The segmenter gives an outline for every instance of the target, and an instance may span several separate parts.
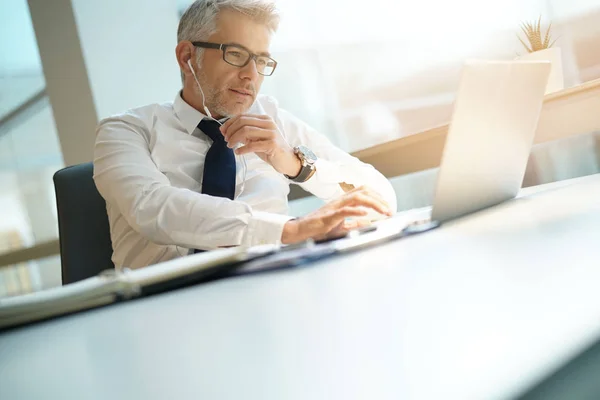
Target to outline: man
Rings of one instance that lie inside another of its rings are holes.
[[[263,80],[274,72],[276,65],[269,52],[270,42],[279,22],[275,6],[263,0],[197,0],[184,13],[179,24],[176,57],[182,74],[183,88],[172,103],[141,107],[101,121],[97,131],[94,160],[94,179],[99,191],[106,201],[110,224],[114,263],[118,267],[138,268],[202,250],[241,245],[248,246],[273,243],[290,244],[310,238],[322,238],[355,228],[364,221],[365,216],[391,215],[396,207],[395,194],[389,182],[373,168],[333,146],[327,139],[281,108],[273,98],[258,95]],[[287,197],[290,183],[297,184],[327,202],[325,206],[302,218],[294,219],[288,215]]]

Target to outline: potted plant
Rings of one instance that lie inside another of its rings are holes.
[[[532,23],[528,22],[522,23],[521,28],[525,36],[525,41],[517,35],[519,40],[526,50],[527,54],[520,56],[519,59],[524,60],[546,60],[551,62],[551,70],[546,89],[546,94],[564,89],[564,81],[562,64],[561,51],[559,47],[554,47],[556,39],[552,40],[551,31],[551,23],[548,27],[545,32],[542,32],[541,23],[541,15],[537,22]]]

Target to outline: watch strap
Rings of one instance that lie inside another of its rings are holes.
[[[303,165],[301,169],[299,174],[295,177],[291,177],[287,176],[288,178],[294,182],[298,183],[302,183],[308,180],[312,173],[315,168],[315,166],[310,164],[305,164],[307,165]]]
[[[315,156],[313,154],[311,160],[313,161],[309,161],[304,157],[307,157],[306,151],[308,154],[308,158],[312,152],[307,148],[303,146],[298,146],[294,148],[295,155],[300,159],[302,165],[300,171],[297,176],[293,177],[284,174],[285,177],[292,181],[296,183],[302,183],[307,181],[314,173],[317,167],[314,165],[314,161]]]

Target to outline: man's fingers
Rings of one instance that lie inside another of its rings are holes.
[[[243,116],[241,114],[230,118],[223,124],[221,125],[220,129],[223,134],[228,128],[233,123],[241,117]]]
[[[371,187],[363,185],[348,192],[349,193],[355,193],[359,192],[367,194],[380,200],[387,204],[381,195],[376,191],[371,188]]]
[[[381,197],[370,194],[357,194],[359,205],[367,206],[382,214],[391,215],[393,210],[390,210],[389,206]]]
[[[244,126],[228,139],[224,139],[228,142],[228,147],[232,148],[238,143],[248,144],[249,141],[256,141],[268,139],[273,139],[273,132],[269,130],[253,126]]]
[[[318,239],[339,233],[343,233],[359,227],[365,225],[365,219],[360,217],[365,217],[368,213],[367,209],[361,205],[357,207],[348,205],[334,209],[319,209],[309,216],[302,218],[297,222],[301,224],[298,231],[302,233],[296,235],[295,240],[304,240],[308,238]],[[345,219],[353,218],[349,221]]]
[[[365,193],[379,200],[383,203],[389,208],[389,204],[385,200],[378,192],[374,190],[369,187],[365,187]]]
[[[346,225],[345,226],[351,229],[355,229],[364,227],[368,226],[372,224],[372,221],[368,218],[353,218],[353,219],[349,221],[348,220]]]
[[[275,129],[273,121],[269,119],[259,118],[258,116],[250,115],[242,115],[235,118],[236,119],[229,124],[226,124],[232,120],[227,121],[222,127],[221,131],[224,135],[226,142],[241,129],[246,126],[256,127],[266,129]]]
[[[347,233],[352,229],[347,222],[342,222],[326,233],[315,237],[315,240],[323,240],[340,237],[344,236]]]
[[[354,196],[358,194],[363,194],[376,199],[382,203],[386,207],[389,209],[389,205],[383,198],[379,193],[367,186],[362,186],[352,189],[345,193],[342,199],[352,198]]]
[[[365,216],[368,212],[364,208],[360,207],[355,207],[348,206],[337,209],[331,212],[327,215],[323,217],[324,227],[326,230],[325,234],[334,227],[343,222],[345,218],[354,217]]]
[[[274,140],[260,140],[256,141],[250,142],[241,147],[234,152],[238,155],[241,155],[249,153],[257,153],[266,152],[273,149],[274,145]]]
[[[382,200],[367,193],[363,192],[356,192],[349,196],[342,199],[340,205],[345,206],[359,207],[360,206],[369,208],[374,210],[379,213],[387,215],[391,215],[391,211],[386,203]]]

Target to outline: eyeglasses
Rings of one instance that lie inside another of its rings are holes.
[[[278,62],[267,56],[254,54],[244,47],[236,44],[222,44],[206,42],[191,42],[194,46],[203,48],[218,49],[223,51],[223,60],[229,64],[240,68],[244,67],[253,59],[255,60],[258,73],[265,76],[271,76],[275,70]]]

